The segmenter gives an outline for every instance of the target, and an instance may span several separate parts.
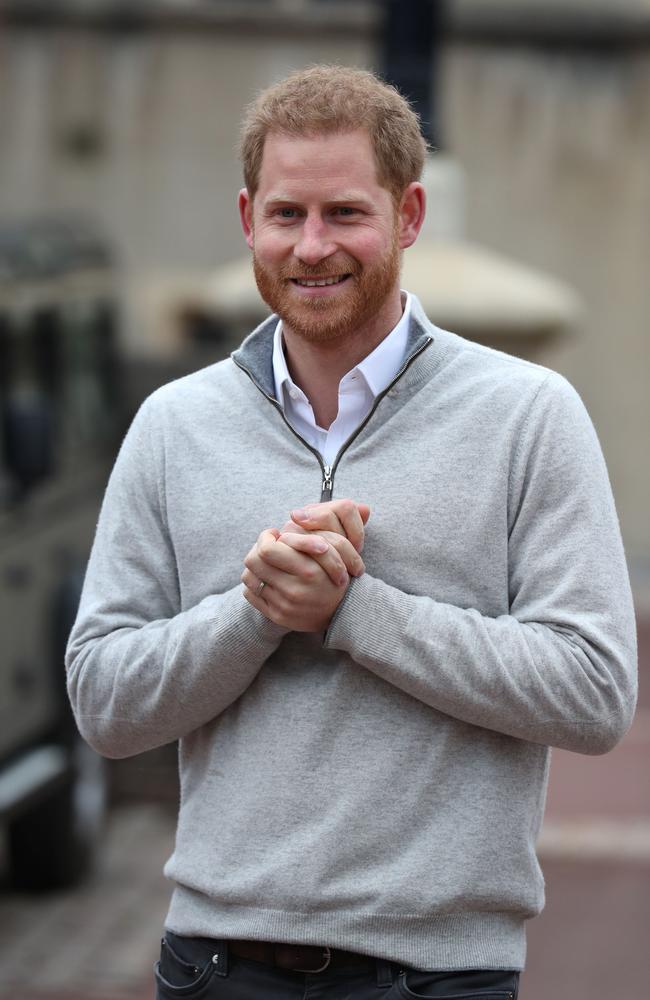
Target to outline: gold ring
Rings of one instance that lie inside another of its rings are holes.
[[[266,581],[261,581],[257,587],[255,591],[255,596],[260,596],[262,592],[266,585]]]

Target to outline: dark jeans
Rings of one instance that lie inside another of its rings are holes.
[[[156,964],[157,1000],[170,1000],[177,997],[189,1000],[410,1000],[414,998],[453,998],[457,1000],[517,1000],[519,975],[516,971],[475,970],[458,972],[421,972],[378,959],[371,970],[337,968],[319,973],[294,972],[228,954],[227,942],[200,938],[181,937],[167,932],[162,944],[160,961]]]

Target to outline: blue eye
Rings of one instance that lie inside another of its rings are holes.
[[[279,213],[282,218],[287,218],[287,219],[295,217],[295,209],[291,208],[281,208]]]

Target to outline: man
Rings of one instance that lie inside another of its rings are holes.
[[[108,487],[68,656],[69,690],[81,732],[100,752],[119,758],[179,739],[182,794],[175,849],[165,872],[175,883],[157,975],[158,997],[280,998],[515,997],[524,960],[524,924],[543,904],[543,881],[535,856],[551,744],[584,753],[605,753],[624,735],[634,709],[635,626],[622,548],[607,476],[593,428],[575,391],[553,372],[475,345],[433,326],[399,284],[400,256],[417,238],[425,207],[420,177],[425,150],[415,116],[399,94],[365,71],[317,66],[295,74],[258,97],[244,124],[242,148],[246,186],[238,200],[261,294],[276,313],[229,359],[160,389],[142,406],[123,445]]]

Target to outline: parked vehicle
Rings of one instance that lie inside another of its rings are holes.
[[[104,763],[77,735],[65,690],[63,651],[75,616],[103,489],[127,418],[121,401],[114,263],[109,247],[88,225],[59,220],[0,227],[0,824],[5,832],[10,882],[17,887],[40,889],[71,885],[89,869],[100,835],[106,800]]]

